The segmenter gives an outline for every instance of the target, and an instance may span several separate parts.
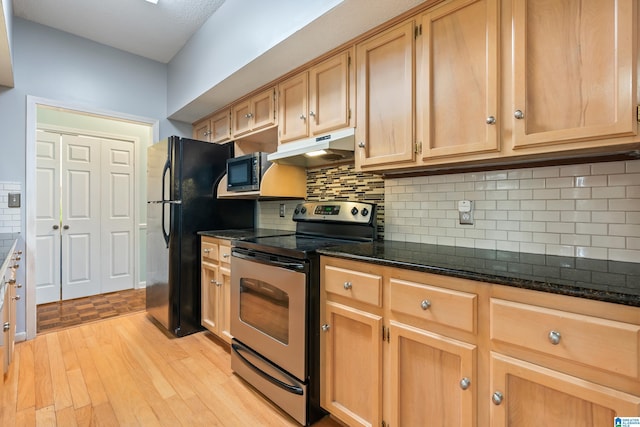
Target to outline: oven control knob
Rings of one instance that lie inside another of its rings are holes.
[[[296,214],[296,215],[300,213],[300,209],[296,207],[294,210],[294,214]]]
[[[361,212],[362,216],[367,216],[369,212],[367,208],[363,208]]]
[[[358,214],[359,211],[358,210],[356,207],[353,207],[351,210],[352,215],[354,215],[354,216]]]
[[[307,210],[306,207],[302,207],[301,209],[301,213],[304,214],[305,214]]]

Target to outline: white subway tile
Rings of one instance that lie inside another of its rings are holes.
[[[477,220],[475,221],[475,225],[477,229],[490,230],[495,230],[496,228],[497,221],[490,218],[485,219],[487,220]]]
[[[496,224],[496,228],[501,230],[510,231],[518,231],[519,229],[519,222],[517,221],[497,221]]]
[[[560,244],[560,234],[552,233],[544,232],[546,233],[532,233],[532,241],[537,243],[548,244]]]
[[[545,181],[545,187],[548,188],[566,188],[573,187],[573,179],[569,177],[564,177],[566,178],[547,178]]]
[[[640,160],[631,160],[626,162],[626,172],[629,173],[640,173]]]
[[[560,175],[560,171],[558,167],[541,167],[543,168],[538,168],[534,169],[532,174],[533,178],[548,178],[559,177]]]
[[[625,161],[619,161],[617,162],[611,162],[595,163],[591,165],[592,175],[596,175],[619,174],[625,172]]]
[[[520,250],[520,243],[516,241],[497,241],[496,244],[496,249],[499,250],[517,252],[521,251]]]
[[[577,257],[595,259],[607,259],[608,251],[606,248],[586,247],[579,247],[579,246],[575,248],[575,256]]]
[[[451,237],[442,236],[438,236],[437,241],[437,243],[438,245],[455,246],[455,238]]]
[[[485,175],[485,179],[488,180],[506,180],[508,177],[508,173],[505,171],[492,171],[490,172],[486,172]]]
[[[546,244],[527,242],[521,242],[520,245],[520,251],[528,253],[539,254],[545,254],[546,248]]]
[[[504,190],[504,191],[500,190],[497,190],[493,191],[488,191],[486,192],[487,200],[507,200],[508,198],[508,191]]]
[[[518,189],[519,187],[519,181],[517,180],[503,180],[501,181],[497,181],[496,188],[498,190],[507,190]]]
[[[459,182],[454,184],[454,190],[457,192],[465,192],[474,191],[475,187],[473,182]]]
[[[640,224],[609,224],[609,234],[613,236],[640,237]]]
[[[497,181],[483,181],[481,182],[476,182],[475,185],[475,189],[479,191],[490,190],[495,190],[497,186]]]
[[[608,210],[608,201],[605,199],[599,199],[595,200],[576,200],[576,210],[583,211],[604,211]]]
[[[507,220],[508,218],[508,212],[506,211],[497,210],[493,210],[491,211],[487,211],[485,215],[485,218],[489,220]]]
[[[532,232],[539,232],[543,233],[546,231],[545,222],[525,221],[521,221],[520,224],[520,229],[521,231]]]
[[[599,236],[593,235],[591,245],[595,247],[612,248],[625,248],[626,246],[625,238],[618,236]]]
[[[486,238],[490,240],[499,241],[505,241],[507,238],[507,231],[501,230],[491,229],[487,229],[485,232]]]
[[[546,231],[552,233],[575,233],[575,223],[552,222],[546,222]]]
[[[640,172],[635,174],[627,174],[613,175],[609,175],[608,186],[625,186],[640,185]]]
[[[477,182],[486,180],[484,172],[471,172],[473,173],[468,173],[463,175],[465,181]]]
[[[531,242],[532,240],[532,234],[531,232],[511,231],[508,234],[508,239],[510,240],[522,242]]]
[[[575,201],[573,200],[548,200],[547,203],[547,209],[551,210],[555,210],[562,211],[569,210],[574,211],[575,209]]]
[[[533,192],[534,190],[526,189],[528,190],[509,190],[508,199],[513,200],[529,200],[533,198]]]
[[[577,234],[600,235],[608,235],[608,224],[583,223],[575,223],[575,231]]]
[[[627,186],[626,189],[627,192],[626,195],[627,198],[640,198],[640,185],[638,186]]]
[[[546,245],[546,253],[550,255],[565,256],[573,256],[575,252],[575,248],[573,246],[557,245]]]
[[[609,210],[618,211],[640,211],[640,199],[610,199],[608,204]]]
[[[493,240],[489,240],[475,239],[475,247],[479,249],[484,249],[495,250],[496,248],[496,241]]]
[[[547,201],[545,200],[524,200],[520,202],[520,208],[524,211],[539,211],[546,210],[547,205]]]
[[[607,211],[595,211],[591,213],[592,218],[592,222],[597,225],[597,224],[606,223],[608,224],[613,223],[626,223],[626,217],[625,212]]]
[[[540,178],[538,179],[526,179],[520,180],[519,185],[520,183],[520,189],[540,189],[545,188],[546,184],[546,183],[545,179]]]
[[[557,222],[560,220],[560,212],[556,211],[534,211],[533,214],[533,219],[534,221]]]
[[[591,188],[565,188],[561,189],[560,198],[565,199],[587,199],[591,198],[591,194],[592,190]]]
[[[575,187],[601,187],[607,185],[607,175],[596,175],[594,176],[583,176],[575,177]]]
[[[597,187],[591,188],[591,198],[594,199],[626,198],[627,196],[627,189],[630,187],[619,186],[621,187]]]
[[[517,170],[512,170],[508,171],[507,175],[507,179],[511,180],[530,179],[533,177],[533,173],[532,169],[515,169]]]
[[[631,212],[626,212],[626,221],[624,221],[628,224],[640,224],[640,211],[633,211]]]
[[[561,234],[561,245],[584,246],[590,246],[591,242],[591,235],[569,234]]]
[[[544,199],[545,200],[552,200],[552,199],[556,200],[560,198],[560,190],[556,188],[551,189],[537,189],[533,190],[533,194],[531,198],[538,200]]]
[[[508,211],[508,220],[515,221],[532,221],[533,217],[533,215],[532,211],[526,210],[522,210],[524,211]]]
[[[455,239],[455,245],[459,247],[463,247],[472,248],[475,246],[474,241],[474,239],[470,239],[461,237],[459,237]]]
[[[591,175],[591,164],[575,164],[577,165],[560,166],[560,176],[572,176]]]
[[[627,262],[636,262],[636,263],[640,261],[640,257],[638,251],[633,250],[613,249],[609,249],[609,259]]]
[[[636,237],[627,237],[626,240],[626,247],[627,249],[640,250],[640,238]],[[640,262],[640,256],[637,261]]]

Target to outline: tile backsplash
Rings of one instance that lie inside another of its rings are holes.
[[[624,261],[640,262],[640,160],[521,169],[403,178],[385,179],[385,239],[445,245]],[[457,207],[460,200],[474,201],[474,225],[459,225]]]
[[[8,207],[8,197],[9,193],[21,193],[21,183],[17,182],[10,182],[0,181],[0,233],[17,233],[21,231],[21,208]]]

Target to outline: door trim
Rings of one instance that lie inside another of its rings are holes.
[[[152,131],[152,139],[149,144],[159,139],[159,120],[151,118],[127,114],[80,104],[43,98],[27,95],[26,104],[26,139],[25,185],[24,190],[25,195],[34,194],[36,183],[36,142],[37,120],[37,107],[41,106],[59,108],[80,114],[88,114],[118,121],[136,122],[141,124],[150,126]],[[35,260],[36,255],[35,250],[36,245],[35,220],[36,214],[35,201],[30,201],[29,197],[25,196],[25,223],[23,227],[25,231],[25,248],[24,263],[26,267],[25,278],[26,283],[25,296],[25,332],[16,334],[16,341],[23,341],[35,338],[37,325],[36,318]],[[135,209],[135,244],[136,249],[135,262],[136,266],[140,266],[139,236],[141,227],[139,209]],[[140,165],[139,150],[136,148],[136,164]]]

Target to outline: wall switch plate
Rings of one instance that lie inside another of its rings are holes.
[[[19,208],[20,206],[20,193],[8,193],[8,207],[11,208]]]
[[[285,204],[280,204],[279,207],[279,216],[283,218],[285,217]]]

